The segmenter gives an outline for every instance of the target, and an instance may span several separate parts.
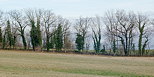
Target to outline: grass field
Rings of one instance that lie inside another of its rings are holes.
[[[36,52],[16,51],[12,51],[0,50],[0,77],[154,77],[154,57],[119,57],[99,56],[83,55],[69,54],[47,53]]]

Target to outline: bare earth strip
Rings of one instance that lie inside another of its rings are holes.
[[[0,77],[154,77],[154,57],[118,57],[98,56],[84,55],[68,54],[46,53],[36,52],[16,51],[12,51],[0,50]]]

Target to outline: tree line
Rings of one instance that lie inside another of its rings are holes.
[[[0,11],[0,45],[2,49],[13,49],[11,48],[17,49],[21,49],[23,48],[25,50],[29,49],[33,49],[34,51],[38,51],[45,50],[48,52],[53,50],[58,52],[59,51],[65,51],[63,52],[72,51],[83,52],[88,53],[92,52],[98,54],[103,54],[124,55],[126,56],[131,55],[141,55],[139,56],[147,55],[150,51],[150,40],[152,35],[153,29],[153,21],[152,17],[149,16],[141,13],[127,12],[125,10],[107,11],[104,16],[86,17],[80,17],[74,20],[75,19],[67,19],[62,17],[55,14],[50,10],[38,9],[26,9],[22,10],[14,10],[6,12]],[[95,52],[93,51],[91,50],[95,50]]]

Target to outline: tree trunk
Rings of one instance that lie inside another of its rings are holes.
[[[142,55],[142,35],[144,34],[140,33],[139,38],[138,46],[139,54],[140,55]]]
[[[22,41],[24,46],[24,49],[27,49],[27,45],[26,40],[23,34],[20,36],[22,37]]]
[[[49,37],[47,34],[46,40],[46,44],[47,52],[49,52],[50,48]]]
[[[142,50],[142,57],[145,53],[145,48],[147,45],[148,40],[147,38],[143,45]]]

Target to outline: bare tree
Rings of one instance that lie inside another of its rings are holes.
[[[114,11],[110,11],[106,12],[104,19],[103,17],[104,23],[106,26],[106,30],[105,34],[107,38],[106,39],[109,43],[109,47],[111,53],[111,49],[114,53],[114,55],[115,55],[118,49],[119,42],[119,38],[114,35],[113,33],[114,27],[117,28],[116,25],[117,23]],[[115,33],[117,33],[116,31]]]
[[[77,34],[77,35],[82,37],[82,40],[78,40],[84,42],[80,45],[78,46],[81,46],[81,49],[83,52],[86,36],[87,38],[86,34],[87,36],[88,29],[90,26],[90,18],[79,18],[76,22],[75,27]],[[77,43],[77,40],[76,41]],[[78,47],[77,46],[77,48],[78,48]]]
[[[0,24],[2,24],[3,17],[4,13],[0,10]]]
[[[51,27],[53,27],[57,19],[53,12],[49,10],[45,10],[44,12],[43,10],[43,26],[45,30],[46,40],[46,47],[48,52],[50,48],[50,39],[52,35],[51,32]]]
[[[27,22],[26,17],[24,17],[22,12],[21,11],[13,10],[15,11],[11,11],[9,14],[14,21],[15,22],[13,22],[18,31],[20,36],[21,36],[23,45],[24,45],[24,49],[28,48],[27,47],[27,43],[25,37],[25,29],[27,26],[26,22],[27,24],[26,20]]]
[[[102,30],[101,32],[102,27],[100,26],[102,26],[101,23],[101,17],[96,16],[96,17],[92,19],[92,28],[91,26],[93,34],[92,36],[94,44],[94,48],[97,54],[98,53],[99,53],[101,49],[101,44],[102,32],[101,34]]]
[[[150,33],[151,30],[150,29],[151,25],[150,27],[151,23],[150,25],[150,20],[148,16],[141,14],[137,14],[136,17],[136,23],[139,33],[138,45],[139,55],[144,55],[145,53],[145,49],[147,46],[149,41],[149,37],[151,32]]]
[[[114,16],[108,18],[112,18],[115,20],[111,20],[114,22],[109,21],[112,19],[108,19],[110,24],[110,26],[112,26],[109,30],[109,27],[107,27],[111,34],[114,35],[114,36],[119,38],[122,46],[123,46],[124,52],[125,55],[129,55],[129,54],[131,43],[129,42],[133,40],[133,30],[135,26],[135,22],[133,21],[135,21],[135,17],[133,13],[130,13],[128,14],[124,12],[126,11],[122,10],[121,11],[117,11],[111,15],[113,15]]]

